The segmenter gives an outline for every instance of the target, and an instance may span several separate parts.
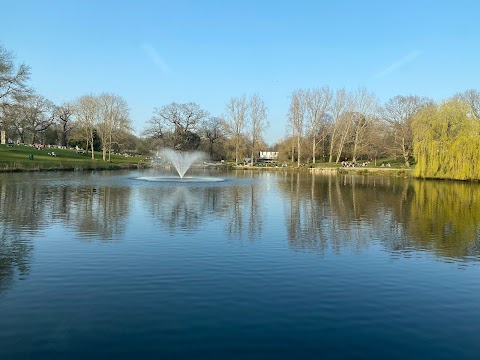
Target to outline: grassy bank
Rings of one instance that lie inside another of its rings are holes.
[[[344,173],[367,174],[372,175],[393,176],[412,176],[412,168],[389,168],[383,167],[385,168],[379,167],[359,167],[357,168],[338,168],[338,173]]]
[[[386,159],[383,161],[377,161],[377,165],[370,163],[366,166],[348,167],[344,167],[340,164],[324,162],[313,164],[302,164],[298,167],[296,163],[289,163],[285,166],[265,165],[266,164],[251,166],[250,164],[246,165],[231,166],[235,169],[254,170],[293,170],[291,171],[306,170],[318,173],[330,173],[332,172],[345,173],[366,174],[388,176],[412,176],[413,166],[406,168],[401,160],[391,159]]]
[[[66,149],[46,148],[39,150],[34,147],[21,145],[0,145],[0,172],[25,171],[42,171],[65,170],[93,170],[135,168],[144,167],[148,165],[148,161],[145,161],[143,157],[135,156],[112,155],[110,162],[102,160],[102,156],[101,152],[95,152],[95,160],[91,160],[91,153],[78,153],[74,150]],[[55,156],[50,154],[55,153]]]
[[[311,167],[311,171],[318,172],[330,172],[335,171],[341,173],[368,174],[372,175],[393,176],[412,176],[412,171],[414,166],[407,167],[406,168],[402,159],[388,158],[378,160],[376,162],[370,162],[364,166],[348,167],[350,166],[344,167],[340,164],[324,163],[318,163]],[[362,164],[361,160],[358,164]]]

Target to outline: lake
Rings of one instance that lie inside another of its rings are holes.
[[[0,359],[107,358],[139,358],[280,359],[284,358],[477,359],[480,350],[480,184],[439,181],[421,181],[408,178],[342,174],[316,174],[281,171],[193,171],[191,181],[169,181],[159,169],[134,172],[59,172],[0,174]]]

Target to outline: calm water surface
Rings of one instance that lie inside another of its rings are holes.
[[[318,175],[277,172],[196,173],[203,181],[174,182],[158,181],[159,171],[134,172],[0,174],[0,359],[105,358],[322,358],[393,359],[397,358],[478,359],[480,347],[480,185],[448,182],[425,182],[409,179],[343,175]],[[210,176],[225,181],[208,181]]]

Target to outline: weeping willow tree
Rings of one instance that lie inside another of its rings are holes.
[[[460,100],[454,99],[445,102],[439,105],[434,104],[425,108],[417,114],[412,124],[413,136],[414,155],[417,162],[414,172],[415,176],[422,178],[433,178],[463,180],[480,180],[480,121],[472,116],[468,104]]]

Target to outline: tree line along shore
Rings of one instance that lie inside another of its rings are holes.
[[[267,105],[260,94],[233,96],[225,103],[223,114],[211,114],[194,102],[180,103],[174,102],[153,108],[151,118],[145,122],[141,134],[134,134],[128,102],[120,95],[111,93],[80,94],[77,98],[55,104],[29,86],[30,68],[25,64],[16,62],[14,55],[0,44],[0,129],[2,136],[0,150],[0,170],[7,171],[17,170],[114,168],[147,166],[147,159],[154,156],[159,148],[164,147],[182,151],[201,150],[208,154],[211,160],[230,166],[245,166],[245,159],[250,159],[249,167],[260,168],[266,165],[257,161],[260,150],[278,153],[277,163],[289,168],[337,168],[343,171],[386,171],[376,164],[387,161],[392,163],[392,168],[419,178],[470,180],[480,180],[480,91],[472,89],[454,94],[450,98],[439,101],[416,95],[397,95],[382,103],[375,94],[362,87],[355,90],[335,89],[320,84],[315,88],[292,90],[290,104],[285,116],[286,122],[285,136],[274,144],[267,144],[263,139],[270,124]],[[35,143],[55,150],[53,155],[35,148]],[[369,163],[364,167],[344,168],[345,161],[355,165]]]
[[[47,171],[111,170],[128,169],[137,169],[159,167],[166,164],[155,162],[152,157],[126,154],[112,154],[110,162],[101,161],[102,152],[97,152],[94,156],[95,160],[91,160],[91,154],[81,149],[69,148],[65,149],[57,146],[49,146],[16,144],[0,145],[0,172]],[[329,172],[354,173],[402,176],[408,176],[412,169],[405,169],[402,163],[398,161],[390,167],[372,164],[367,166],[349,167],[326,163],[318,163],[314,166],[310,164],[303,164],[299,167],[294,164],[279,163],[263,164],[240,163],[230,162],[205,162],[194,166],[198,166],[240,170],[279,170],[286,171],[307,170],[315,172]]]

